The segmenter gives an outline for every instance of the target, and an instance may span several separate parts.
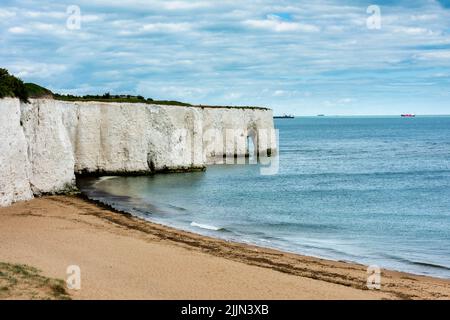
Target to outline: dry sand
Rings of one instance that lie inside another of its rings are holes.
[[[0,262],[28,264],[41,270],[44,276],[65,279],[67,265],[78,265],[81,269],[81,291],[69,291],[73,299],[399,299],[427,299],[450,299],[450,281],[383,270],[381,290],[366,290],[366,267],[361,265],[324,260],[210,238],[158,225],[112,211],[75,196],[52,196],[14,204],[10,207],[0,209]]]

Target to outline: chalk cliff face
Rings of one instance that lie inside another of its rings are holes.
[[[250,136],[261,153],[276,149],[275,139],[267,140],[273,127],[272,111],[263,109],[237,108],[208,108],[119,103],[85,102],[67,102],[48,99],[33,100],[28,105],[16,99],[7,98],[0,100],[0,206],[5,206],[17,201],[31,199],[34,195],[63,192],[75,187],[75,174],[147,174],[162,171],[178,171],[202,169],[208,164],[222,162],[224,154],[235,155],[244,155],[248,153],[246,142]]]
[[[56,101],[50,100],[37,100],[30,104],[20,104],[21,121],[28,151],[28,165],[30,169],[29,180],[31,189],[34,194],[49,193],[56,193],[71,187],[75,183],[74,168],[75,160],[71,140],[64,124],[63,120],[65,109],[60,107]]]
[[[27,152],[28,145],[24,133],[23,129],[20,124],[20,104],[18,99],[2,99],[0,103],[1,112],[0,121],[0,206],[6,206],[15,201],[32,199],[33,195],[30,186],[30,164]]]

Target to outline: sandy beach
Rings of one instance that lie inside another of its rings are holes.
[[[81,269],[81,290],[69,290],[71,299],[450,299],[450,281],[386,270],[382,271],[381,290],[370,290],[366,289],[367,267],[356,264],[324,260],[247,245],[223,241],[173,229],[141,220],[100,206],[76,196],[49,196],[15,204],[10,207],[0,209],[0,262],[25,264],[41,270],[43,276],[65,280],[67,265],[78,265]]]

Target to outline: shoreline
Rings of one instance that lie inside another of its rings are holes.
[[[84,180],[84,187],[77,183],[77,187],[79,191],[76,195],[85,200],[108,210],[133,217],[146,222],[168,228],[174,231],[185,232],[218,240],[257,247],[257,248],[274,250],[288,254],[291,254],[329,261],[346,263],[366,266],[370,265],[361,261],[349,259],[342,257],[333,257],[321,256],[320,254],[306,253],[293,249],[288,249],[275,246],[271,246],[267,244],[255,241],[246,241],[243,239],[232,238],[217,234],[206,233],[204,228],[203,233],[198,230],[184,226],[159,221],[150,219],[151,213],[148,219],[146,216],[134,213],[130,208],[123,209],[124,205],[119,205],[119,208],[113,204],[108,203],[108,198],[112,199],[118,196],[122,199],[126,199],[126,202],[133,200],[133,196],[123,195],[117,195],[94,186],[100,182],[95,176],[83,176],[84,179],[92,179],[92,181]],[[385,265],[382,269],[418,276],[423,276],[450,281],[450,278],[434,274],[420,273],[412,271],[393,268]],[[443,269],[447,267],[431,263],[419,263],[431,267]],[[113,178],[121,175],[109,176],[101,176],[104,178]],[[83,190],[86,186],[96,191],[89,191]],[[224,229],[229,232],[233,232],[232,230]],[[413,260],[411,263],[415,263]],[[223,230],[223,228],[218,229]]]
[[[72,255],[83,261],[82,270],[91,268],[93,283],[87,274],[87,288],[71,293],[75,299],[280,299],[450,299],[450,280],[381,269],[381,290],[370,290],[366,289],[367,267],[360,264],[322,259],[242,243],[232,242],[175,229],[138,218],[126,213],[120,213],[104,204],[99,204],[80,196],[47,196],[26,202],[21,202],[0,210],[0,262],[25,263],[43,270],[45,275],[65,279],[65,268],[55,268],[64,261],[68,265],[74,263]],[[120,286],[113,290],[105,288],[102,283],[110,284],[121,280],[134,285]],[[153,281],[163,291],[153,290],[141,285],[142,281]],[[135,271],[145,266],[158,275],[149,279],[141,273],[146,270]],[[127,263],[136,265],[129,270]],[[109,261],[108,269],[104,269],[106,261]],[[176,268],[177,272],[171,272],[170,268]],[[115,273],[116,268],[124,273]]]

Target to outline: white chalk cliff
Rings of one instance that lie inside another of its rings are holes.
[[[276,150],[276,144],[273,133],[273,119],[271,110],[254,108],[188,107],[141,104],[92,102],[67,102],[50,99],[36,99],[27,104],[12,98],[0,99],[0,206],[7,206],[16,201],[29,200],[35,195],[64,192],[75,188],[75,174],[147,174],[163,171],[180,171],[202,169],[208,164],[221,162],[224,155],[245,155],[248,151],[245,143],[248,136],[255,138],[255,146],[262,155],[268,150]],[[228,143],[234,139],[238,144]]]

